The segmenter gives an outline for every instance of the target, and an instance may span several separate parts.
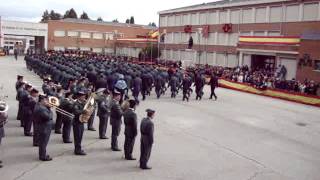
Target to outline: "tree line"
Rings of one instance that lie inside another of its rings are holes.
[[[42,18],[40,22],[43,23],[47,23],[49,19],[50,20],[59,20],[68,18],[79,19],[91,20],[86,12],[82,11],[84,12],[78,17],[77,13],[76,12],[72,7],[71,9],[66,11],[63,15],[53,10],[50,11],[46,10],[43,12]],[[126,19],[125,23],[130,24],[135,24],[135,21],[134,16],[130,16],[132,17]],[[153,22],[151,22],[147,25],[156,27],[156,24]],[[103,21],[102,17],[99,17],[95,20],[101,22]],[[115,19],[111,21],[113,22],[116,23],[119,23],[118,19]]]

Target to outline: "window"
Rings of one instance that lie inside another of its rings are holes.
[[[106,40],[113,40],[114,36],[114,34],[110,32],[108,32],[104,35],[106,35]]]
[[[71,37],[75,37],[79,35],[80,34],[76,31],[68,31],[68,36]]]
[[[315,60],[314,65],[315,65],[314,69],[318,71],[320,71],[320,60]]]
[[[55,32],[54,30],[54,36],[57,37],[64,37],[65,35],[65,31],[60,30],[56,30]]]
[[[217,64],[215,65],[219,66],[223,66],[222,67],[226,66],[226,55],[225,54],[217,53],[216,56],[216,60]]]
[[[281,22],[282,20],[282,7],[280,6],[276,6],[278,7],[270,7],[270,22]]]
[[[191,21],[192,19],[191,24],[194,25],[198,25],[199,24],[199,20],[197,14],[191,14]]]
[[[263,31],[255,31],[254,34],[254,36],[265,36],[265,32]]]
[[[183,25],[190,25],[189,16],[188,14],[184,14],[183,17]]]
[[[93,36],[92,34],[93,39],[103,39],[103,34],[101,33],[93,33]]]
[[[232,46],[236,46],[238,42],[238,33],[231,33],[229,36],[229,45]]]
[[[172,38],[174,38],[173,43],[176,44],[180,44],[181,40],[181,38],[180,33],[174,33],[174,37]]]
[[[176,16],[169,16],[168,21],[168,26],[175,26],[175,21],[174,23],[175,17]]]
[[[175,26],[181,26],[181,16],[180,15],[176,15],[175,18]]]
[[[92,51],[96,53],[101,53],[102,52],[102,48],[92,48]]]
[[[91,33],[89,32],[80,32],[80,37],[83,38],[91,38]]]
[[[253,22],[252,11],[254,10],[250,9],[243,9],[242,19],[242,23],[252,23]]]
[[[304,4],[303,13],[303,20],[308,21],[312,21],[317,20],[318,14],[318,3],[312,3],[310,4]]]
[[[251,36],[251,32],[249,31],[243,31],[239,33],[241,34],[239,35],[244,36]]]
[[[280,31],[269,31],[268,34],[268,36],[280,36]]]
[[[235,24],[239,24],[240,18],[240,10],[232,10],[231,13],[231,23]]]
[[[54,46],[53,50],[54,49],[56,51],[64,51],[66,49],[62,46]]]
[[[189,38],[189,34],[185,33],[181,33],[181,43],[179,44],[188,44]]]
[[[238,60],[237,55],[232,54],[228,54],[227,57],[227,67],[229,67],[233,68],[237,66],[238,66]]]
[[[227,23],[227,11],[222,11],[220,12],[219,13],[219,22],[220,24],[224,24]]]
[[[227,34],[225,33],[218,33],[218,45],[226,45],[227,43]]]
[[[257,8],[256,11],[256,17],[255,15],[256,19],[256,23],[262,23],[266,22],[266,8]]]
[[[299,19],[299,5],[290,5],[286,7],[286,20],[287,22],[291,22],[298,21]]]
[[[217,12],[211,12],[209,13],[208,24],[217,24],[218,23],[217,16]]]
[[[215,45],[215,43],[216,33],[209,33],[208,44],[211,45]]]
[[[166,16],[162,16],[161,18],[160,16],[160,26],[165,27],[167,26],[166,20]]]
[[[203,25],[207,24],[207,13],[201,13],[200,16],[200,24]]]

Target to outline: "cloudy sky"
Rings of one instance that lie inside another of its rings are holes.
[[[47,9],[56,11],[63,15],[67,9],[74,8],[79,16],[85,10],[91,19],[96,19],[100,16],[106,21],[110,21],[117,18],[120,22],[124,22],[129,16],[135,16],[135,24],[147,24],[150,22],[156,22],[158,25],[158,17],[157,12],[163,10],[203,3],[204,2],[208,2],[208,0],[153,0],[155,1],[149,0],[0,0],[0,15],[3,19],[16,20],[29,21],[36,22],[40,21],[43,11]]]

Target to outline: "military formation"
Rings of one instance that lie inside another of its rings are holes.
[[[203,89],[208,82],[211,87],[210,99],[217,97],[214,91],[218,84],[218,80],[214,74],[211,75],[210,81],[206,82],[205,75],[202,71],[189,72],[175,66],[160,66],[153,64],[142,64],[131,62],[125,57],[117,57],[92,54],[66,54],[59,52],[51,52],[43,55],[27,55],[25,59],[27,68],[43,78],[42,93],[35,87],[24,81],[23,76],[18,75],[16,86],[18,106],[17,119],[23,129],[25,136],[33,136],[33,146],[39,147],[39,159],[43,161],[53,160],[46,151],[52,129],[57,134],[62,134],[62,143],[74,143],[74,155],[87,155],[82,146],[82,141],[86,126],[87,130],[96,131],[93,125],[96,115],[99,120],[98,135],[100,139],[108,139],[107,135],[108,124],[111,124],[111,150],[116,151],[121,151],[118,140],[123,123],[125,127],[124,155],[126,160],[136,160],[132,155],[138,130],[137,115],[135,111],[141,100],[145,101],[154,89],[157,99],[161,98],[169,90],[171,98],[176,98],[181,89],[184,101],[189,101],[194,85],[196,100],[201,100],[204,94]],[[150,157],[153,141],[154,126],[153,121],[155,111],[151,109],[146,109],[147,115],[141,122],[140,129],[141,136],[140,169],[152,169],[147,164]],[[71,133],[73,131],[73,141]]]

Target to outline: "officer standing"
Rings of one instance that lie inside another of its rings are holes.
[[[111,149],[114,151],[121,151],[118,146],[118,141],[117,139],[120,133],[122,121],[121,122],[122,115],[123,113],[121,108],[119,102],[121,98],[121,93],[115,89],[113,92],[113,100],[111,101],[111,105],[110,110],[111,108],[110,117],[110,123],[112,127],[112,134],[111,145]]]
[[[51,110],[50,111],[50,106],[48,102],[48,97],[44,95],[40,95],[39,98],[39,105],[34,113],[34,117],[38,123],[39,133],[39,159],[42,161],[51,161],[52,159],[46,152],[46,148],[50,138],[51,130],[53,123],[53,114]]]
[[[80,90],[77,94],[77,100],[74,105],[73,110],[73,114],[75,115],[73,123],[73,127],[74,139],[75,150],[74,151],[75,155],[86,155],[86,153],[82,150],[81,145],[83,135],[84,131],[84,124],[79,120],[81,113],[82,115],[85,111],[84,108],[86,101],[86,93],[81,91]]]
[[[136,107],[136,103],[135,100],[129,100],[129,108],[124,112],[123,116],[124,118],[125,130],[124,135],[125,133],[125,141],[124,145],[125,157],[126,160],[136,160],[136,159],[132,157],[132,153],[137,133],[137,116],[135,112]]]
[[[33,122],[32,116],[34,111],[35,106],[37,103],[38,99],[37,99],[39,95],[37,94],[39,93],[38,90],[34,89],[32,89],[29,96],[28,97],[26,105],[24,111],[24,132],[25,136],[32,136],[31,129]]]
[[[154,132],[154,125],[152,121],[155,115],[155,111],[151,109],[147,109],[146,111],[147,113],[147,117],[143,119],[140,126],[141,136],[141,147],[140,162],[140,168],[143,169],[152,169],[147,164],[151,154],[152,147],[154,140],[153,136]]]
[[[108,137],[106,135],[107,128],[109,116],[110,116],[110,100],[109,93],[108,89],[104,88],[98,89],[97,94],[103,92],[102,96],[101,94],[98,100],[98,110],[97,114],[99,118],[99,138],[102,139],[108,139]]]

